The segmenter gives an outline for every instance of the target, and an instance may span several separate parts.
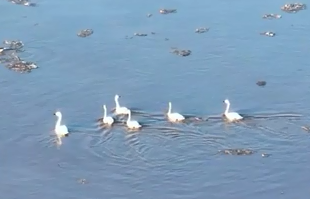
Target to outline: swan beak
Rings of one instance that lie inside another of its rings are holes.
[[[53,115],[56,115],[54,112]]]

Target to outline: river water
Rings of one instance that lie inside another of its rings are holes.
[[[21,58],[36,62],[40,68],[29,74],[18,74],[1,66],[0,140],[1,168],[0,192],[2,197],[7,199],[30,198],[60,199],[77,198],[155,199],[159,198],[214,199],[231,199],[250,198],[254,199],[293,198],[305,199],[309,196],[310,134],[302,130],[301,126],[309,124],[310,79],[309,50],[310,13],[306,10],[293,14],[284,13],[279,9],[286,1],[249,1],[243,0],[233,1],[160,1],[149,2],[140,0],[128,1],[114,0],[38,1],[38,7],[27,7],[15,5],[3,0],[1,4],[1,24],[0,39],[21,39],[25,45]],[[120,101],[122,105],[142,111],[146,114],[133,114],[133,118],[148,126],[137,132],[129,132],[118,124],[109,130],[101,130],[95,120],[102,116],[102,105],[106,104],[109,109],[114,108],[114,94],[121,95]],[[188,122],[184,124],[169,124],[163,116],[170,100],[176,112],[205,118],[211,115],[220,115],[224,109],[222,101],[229,97],[232,110],[250,116],[240,123],[228,124],[218,117],[205,121]],[[53,114],[57,110],[62,110],[64,122],[70,129],[71,135],[61,140],[63,145],[56,145],[53,130],[56,118]],[[248,156],[233,156],[218,154],[218,150],[228,148],[248,148],[257,152]],[[171,47],[191,50],[192,54],[186,58],[169,53]],[[92,28],[95,34],[85,38],[76,37],[78,30]],[[283,17],[277,20],[265,20],[261,18],[264,13],[280,13]],[[175,8],[179,10],[176,14],[162,15],[157,12],[161,8]],[[278,34],[272,38],[261,36],[259,32],[271,30]],[[194,33],[197,27],[210,27],[210,31],[203,34]],[[126,38],[135,32],[148,33],[147,37]],[[259,87],[255,84],[258,79],[267,81],[266,87]],[[281,117],[284,113],[298,114],[302,117]],[[267,158],[262,157],[262,153],[272,154]],[[153,13],[149,19],[147,13]],[[158,115],[152,118],[148,114]]]

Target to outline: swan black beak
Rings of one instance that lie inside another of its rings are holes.
[[[54,112],[53,115],[56,115]]]

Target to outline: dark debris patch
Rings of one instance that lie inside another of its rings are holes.
[[[175,48],[171,48],[171,53],[173,53],[180,56],[189,56],[191,54],[191,50],[183,50]]]
[[[208,29],[210,28],[201,27],[199,29],[198,27],[195,31],[195,33],[199,33],[200,35],[200,33],[204,33],[210,30]]]
[[[304,10],[307,8],[306,4],[300,3],[288,3],[290,4],[285,4],[285,5],[281,7],[281,10],[288,13],[295,13],[299,11]]]
[[[37,6],[36,5],[36,3],[33,3],[27,0],[7,0],[10,2],[14,4],[26,6],[33,7]]]
[[[143,37],[147,36],[149,34],[143,33],[134,33],[134,36],[138,36]]]
[[[269,31],[265,31],[267,32],[261,32],[260,35],[262,35],[270,37],[274,37],[276,34],[276,33]]]
[[[256,84],[259,86],[265,86],[266,85],[266,81],[265,81],[259,80],[261,81],[257,81]]]
[[[227,155],[251,155],[255,153],[256,152],[250,149],[225,149],[223,150],[219,150],[219,153]]]
[[[160,9],[159,12],[161,14],[166,14],[177,13],[177,9]]]
[[[85,38],[83,37],[87,37],[93,34],[93,30],[91,29],[83,29],[85,30],[80,30],[77,34],[77,36]]]
[[[262,18],[265,19],[278,19],[282,18],[282,16],[278,14],[264,14]]]

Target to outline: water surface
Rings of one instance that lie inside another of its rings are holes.
[[[212,198],[216,199],[263,198],[307,198],[309,187],[309,134],[301,130],[301,126],[309,123],[309,54],[309,12],[305,10],[295,14],[283,13],[279,7],[287,2],[277,0],[272,2],[266,0],[253,2],[242,0],[232,2],[227,0],[217,1],[163,1],[145,2],[140,0],[130,1],[87,1],[79,0],[67,2],[55,1],[38,1],[39,6],[33,8],[14,5],[6,1],[0,2],[2,10],[0,39],[19,39],[25,42],[25,52],[20,55],[23,59],[36,62],[40,68],[25,76],[1,67],[1,90],[0,152],[2,159],[0,188],[3,198],[117,198]],[[254,116],[264,114],[294,113],[304,115],[297,118],[274,117],[249,119],[240,124],[226,124],[220,119],[186,124],[172,125],[166,122],[163,116],[154,118],[133,115],[134,119],[150,125],[137,133],[130,133],[120,126],[116,126],[109,132],[99,129],[94,121],[102,115],[102,103],[107,104],[108,108],[114,107],[114,94],[121,94],[120,104],[130,107],[138,108],[149,114],[163,114],[171,100],[174,111],[204,117],[221,114],[224,108],[222,101],[229,97],[234,111]],[[65,122],[73,132],[58,148],[54,143],[53,129],[55,120],[53,113],[57,110],[62,110]],[[258,152],[253,156],[218,156],[217,151],[226,148],[249,148]],[[169,53],[170,47],[189,49],[194,53],[186,58]],[[75,35],[80,29],[93,28],[94,34],[86,38],[80,38]],[[266,13],[279,13],[284,16],[278,20],[264,20],[260,17]],[[159,8],[177,8],[179,13],[167,15],[158,14]],[[157,34],[144,37],[124,38],[136,32],[149,33],[153,31]],[[194,34],[195,28],[209,26],[211,31],[203,34]],[[277,33],[276,37],[270,38],[259,35],[261,31],[273,31]],[[262,88],[254,84],[258,80],[267,80],[267,86]],[[83,177],[89,182],[83,185],[77,181]],[[268,158],[262,158],[261,153],[273,154]],[[147,13],[153,13],[149,19]]]

